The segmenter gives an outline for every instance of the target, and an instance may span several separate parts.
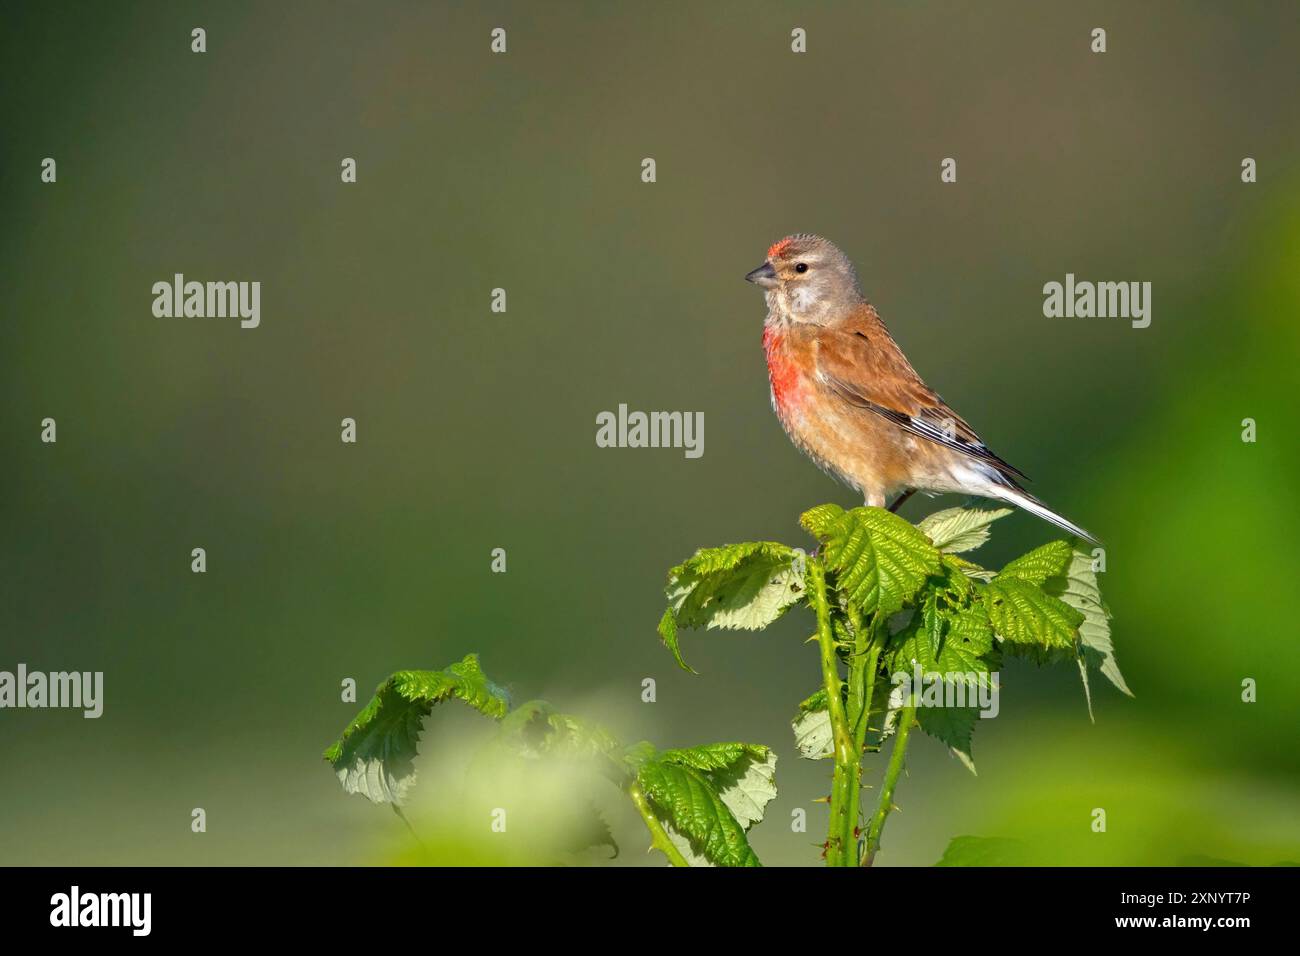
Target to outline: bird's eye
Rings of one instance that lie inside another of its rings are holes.
[[[807,272],[809,266],[805,263],[801,262],[796,265],[795,270],[796,272],[801,274]]]

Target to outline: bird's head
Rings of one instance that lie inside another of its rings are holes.
[[[763,264],[744,277],[764,289],[771,310],[794,321],[827,324],[863,300],[852,263],[833,243],[816,235],[796,234],[782,239],[770,246]]]

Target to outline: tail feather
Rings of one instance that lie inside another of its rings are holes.
[[[1100,544],[1099,540],[1092,534],[1051,509],[1037,498],[1020,488],[999,485],[994,492],[995,496],[1061,528],[1070,533],[1086,539],[1094,544]]]

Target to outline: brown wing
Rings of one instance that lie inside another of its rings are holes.
[[[1005,475],[1027,478],[1023,473],[990,451],[970,426],[921,380],[872,308],[866,305],[853,319],[832,329],[818,329],[817,368],[820,379],[845,402],[887,419],[912,434],[990,465]]]

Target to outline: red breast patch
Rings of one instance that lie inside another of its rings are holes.
[[[797,400],[799,388],[799,369],[785,349],[785,335],[773,328],[765,328],[763,335],[763,344],[766,355],[771,389],[774,403],[782,409],[789,407]]]

